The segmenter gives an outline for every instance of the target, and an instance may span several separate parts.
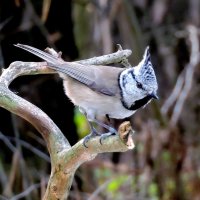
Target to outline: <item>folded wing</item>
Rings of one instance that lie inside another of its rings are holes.
[[[86,85],[93,90],[100,93],[111,96],[114,96],[120,93],[118,83],[118,79],[120,72],[124,69],[114,67],[104,66],[88,65],[84,65],[76,63],[64,62],[60,61],[57,57],[49,54],[36,48],[26,45],[18,44],[14,46],[16,46],[25,50],[41,58],[46,61],[47,61],[49,67],[57,71],[67,75],[82,83]]]

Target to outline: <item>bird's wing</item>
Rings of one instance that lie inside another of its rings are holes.
[[[47,61],[49,67],[57,71],[65,74],[86,85],[93,90],[100,93],[111,96],[115,96],[115,95],[119,94],[118,76],[123,69],[121,68],[112,67],[106,66],[84,65],[76,63],[64,62],[59,61],[58,58],[38,49],[27,45],[18,44],[14,46],[16,46],[25,50]]]
[[[82,83],[86,85],[93,90],[110,96],[114,96],[119,93],[118,76],[122,70],[123,69],[106,66],[99,66],[83,65],[75,63],[69,63],[65,62],[64,64],[54,65],[50,66],[51,68],[70,76],[71,77]]]

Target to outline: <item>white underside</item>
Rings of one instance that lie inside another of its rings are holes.
[[[121,119],[126,118],[134,114],[135,111],[131,111],[126,109],[122,104],[120,99],[120,95],[112,96],[110,96],[95,92],[86,86],[70,78],[67,78],[64,82],[64,86],[66,95],[70,98],[75,105],[81,107],[86,113],[89,120],[91,120],[97,117],[98,116],[102,116],[109,115],[110,118]]]

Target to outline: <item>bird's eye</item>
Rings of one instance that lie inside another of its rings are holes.
[[[143,87],[141,83],[139,82],[136,83],[137,88],[138,88],[142,89]]]

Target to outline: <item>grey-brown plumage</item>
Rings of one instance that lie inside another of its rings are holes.
[[[127,69],[107,66],[83,65],[76,63],[62,62],[56,57],[38,49],[27,45],[17,44],[16,46],[30,52],[47,61],[49,67],[59,72],[60,75],[63,79],[64,87],[66,95],[68,96],[75,105],[79,106],[80,110],[85,114],[89,122],[94,122],[106,128],[111,132],[116,132],[114,129],[96,120],[96,116],[107,116],[111,118],[122,119],[131,116],[137,109],[146,105],[152,98],[156,98],[157,83],[153,68],[150,59],[149,49],[147,48],[141,62],[135,67]],[[90,123],[93,134],[97,134],[97,132]]]

